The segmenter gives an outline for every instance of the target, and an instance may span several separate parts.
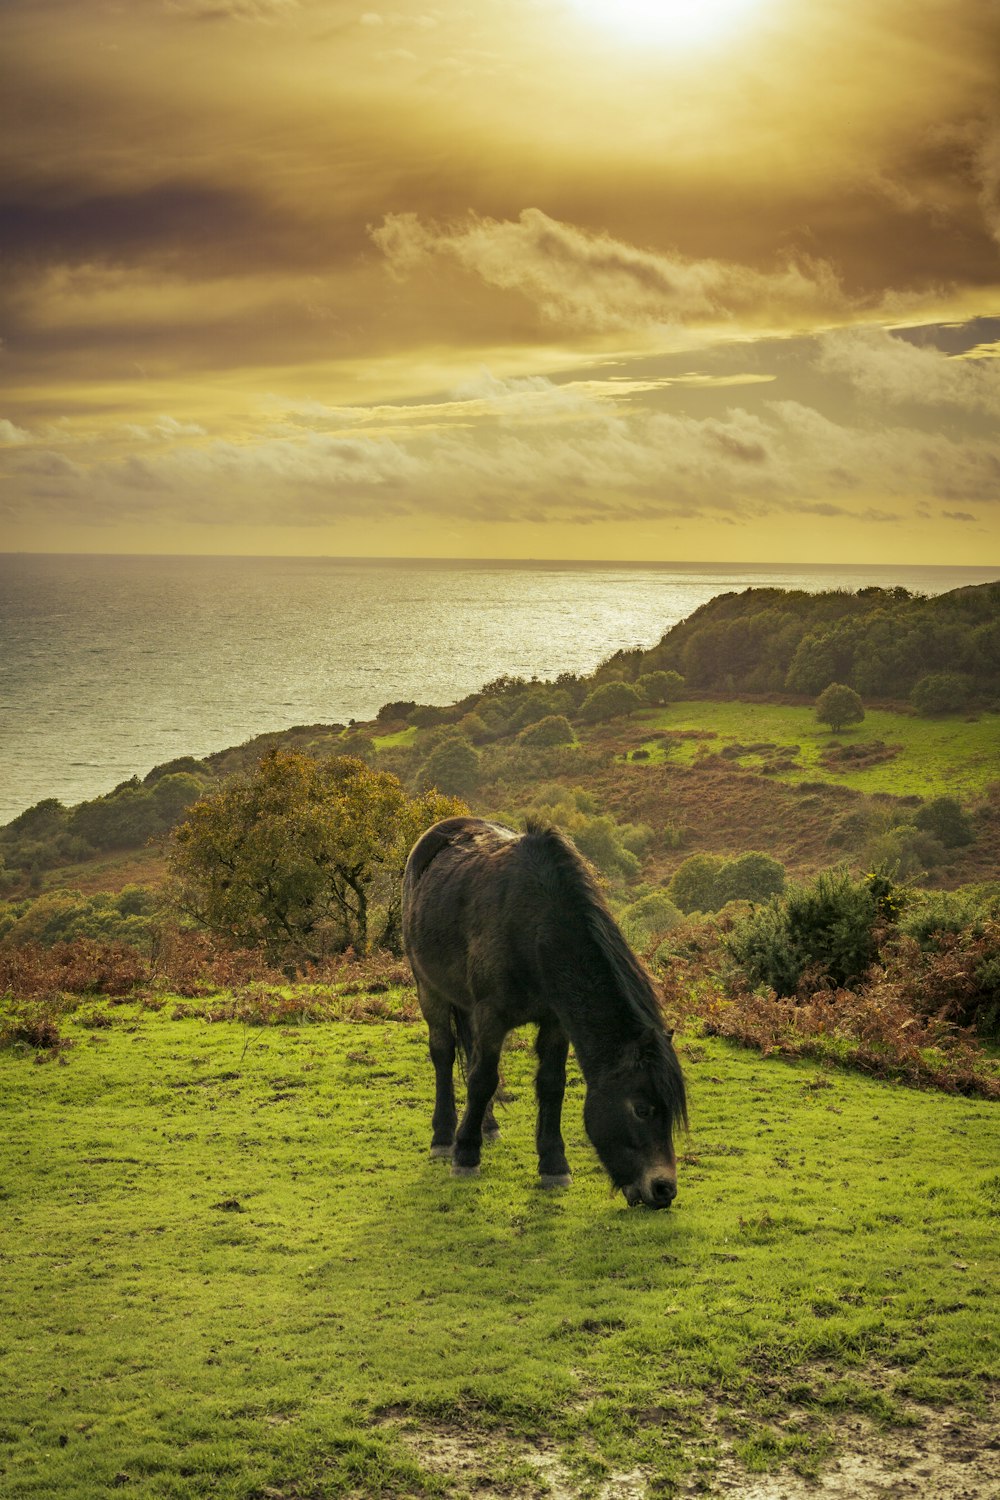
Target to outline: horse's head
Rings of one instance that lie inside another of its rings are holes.
[[[676,1168],[673,1133],[677,1123],[687,1124],[684,1078],[668,1033],[658,1027],[649,1029],[639,1041],[629,1046],[623,1058],[611,1069],[599,1073],[588,1087],[584,1111],[586,1131],[615,1187],[622,1191],[631,1207],[642,1203],[653,1209],[669,1207],[677,1193]]]

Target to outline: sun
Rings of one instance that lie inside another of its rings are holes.
[[[576,12],[625,42],[641,45],[688,48],[711,44],[726,39],[754,12],[761,8],[764,0],[569,0]]]

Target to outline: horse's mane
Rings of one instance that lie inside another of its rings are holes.
[[[559,829],[538,819],[528,818],[524,832],[543,858],[535,865],[544,863],[541,873],[549,875],[548,883],[564,901],[574,907],[611,974],[617,988],[625,999],[634,1018],[643,1027],[663,1027],[652,980],[626,941],[611,912],[589,864]]]
[[[664,1025],[653,980],[629,946],[609,908],[589,863],[558,828],[531,816],[525,822],[525,841],[530,843],[537,877],[556,895],[575,910],[610,974],[613,982],[645,1040],[643,1063],[653,1071],[662,1097],[669,1102],[674,1119],[687,1123],[686,1104],[683,1076]]]

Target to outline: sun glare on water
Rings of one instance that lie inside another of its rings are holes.
[[[571,0],[572,7],[577,13],[623,41],[641,45],[659,45],[683,48],[701,46],[723,41],[753,13],[761,8],[765,0]]]

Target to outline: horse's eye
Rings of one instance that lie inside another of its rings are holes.
[[[651,1118],[655,1112],[655,1107],[649,1103],[639,1101],[632,1104],[633,1112],[638,1120],[645,1120]]]

